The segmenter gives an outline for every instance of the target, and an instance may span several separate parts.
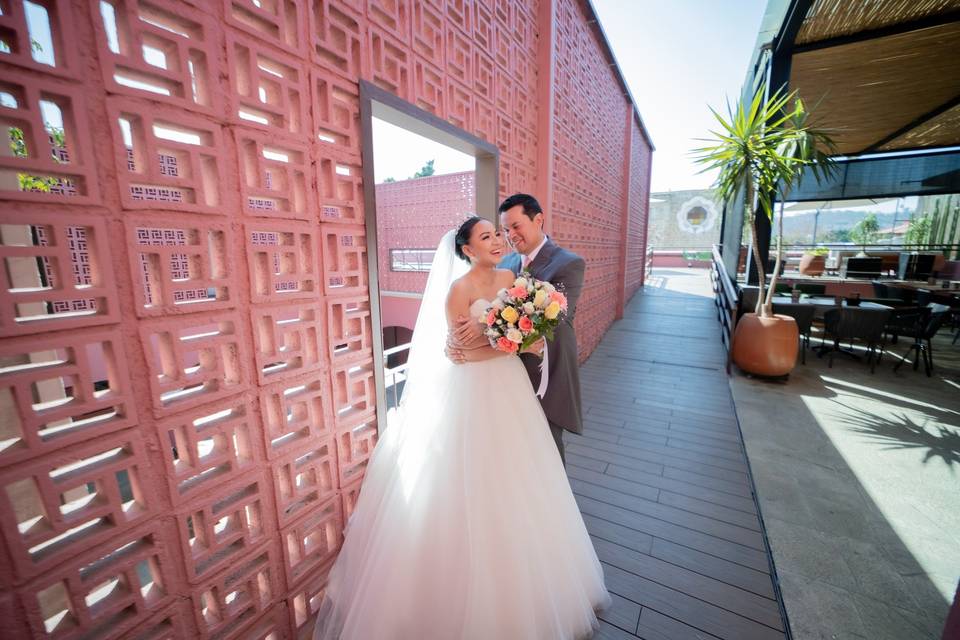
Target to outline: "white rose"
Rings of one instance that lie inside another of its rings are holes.
[[[527,282],[525,278],[521,276],[515,279],[513,286],[527,286]]]
[[[505,288],[501,288],[497,293],[497,297],[500,298],[504,298],[508,297],[508,290]]]
[[[556,289],[551,283],[547,282],[543,282],[542,285],[543,289],[545,289],[548,293],[552,293],[556,291]]]
[[[515,343],[520,344],[523,340],[523,336],[521,332],[517,329],[510,329],[506,334],[507,339]]]
[[[505,306],[505,304],[502,300],[498,299],[492,302],[492,308],[496,309],[498,311],[502,310]]]
[[[526,302],[523,306],[523,310],[526,315],[531,315],[535,313],[535,305],[531,302]]]

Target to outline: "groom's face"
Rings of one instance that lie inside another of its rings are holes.
[[[532,219],[525,214],[522,205],[517,205],[500,214],[502,232],[517,253],[526,254],[532,251],[539,245],[543,238],[542,232],[544,217],[543,213],[539,213]]]

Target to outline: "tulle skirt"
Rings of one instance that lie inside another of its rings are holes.
[[[384,432],[368,466],[358,502],[346,529],[345,542],[331,573],[314,632],[315,640],[443,639],[577,639],[590,637],[597,627],[596,611],[610,605],[602,570],[577,507],[547,423],[521,361],[513,356],[446,368],[431,397],[405,403],[399,423]]]

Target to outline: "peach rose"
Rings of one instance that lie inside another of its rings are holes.
[[[533,323],[529,317],[523,315],[518,322],[518,326],[521,331],[525,333],[529,333],[533,328]]]
[[[519,348],[518,344],[511,341],[505,337],[500,337],[497,341],[497,348],[504,352],[511,353],[515,353]]]
[[[528,292],[525,286],[517,286],[510,288],[508,292],[510,296],[521,299],[526,298]]]
[[[491,326],[495,323],[496,319],[496,315],[497,315],[495,310],[489,310],[491,311],[487,314],[485,322],[486,322],[487,326]]]
[[[550,298],[551,302],[556,302],[560,305],[561,309],[565,311],[567,308],[567,300],[564,294],[558,291],[550,292]]]

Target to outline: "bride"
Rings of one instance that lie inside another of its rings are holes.
[[[371,640],[390,639],[577,639],[589,637],[599,625],[594,612],[610,604],[601,568],[577,507],[545,417],[520,358],[488,348],[468,352],[466,364],[454,365],[443,354],[447,332],[459,315],[479,318],[499,290],[513,283],[513,273],[496,268],[504,248],[499,232],[491,222],[474,216],[444,236],[435,255],[413,337],[399,420],[384,432],[369,463],[358,502],[345,531],[345,543],[330,573],[313,639]]]

